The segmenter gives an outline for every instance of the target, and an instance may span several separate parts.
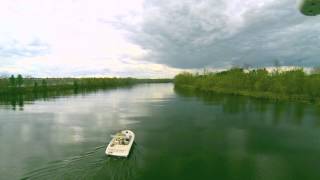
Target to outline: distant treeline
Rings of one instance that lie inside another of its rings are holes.
[[[5,78],[0,78],[0,101],[10,101],[21,98],[25,100],[32,99],[36,99],[39,97],[43,98],[63,95],[93,91],[104,89],[126,86],[129,86],[140,83],[163,83],[172,82],[172,79],[146,79],[124,78],[25,78],[21,75],[13,76]]]
[[[320,74],[317,69],[312,72],[314,73],[306,74],[302,68],[284,71],[277,69],[271,72],[270,72],[265,69],[245,70],[241,68],[234,68],[221,72],[207,72],[203,74],[193,74],[186,72],[177,75],[174,80],[175,88],[190,89],[201,92],[210,93],[219,93],[250,96],[254,97],[263,98],[283,100],[294,100],[310,102],[319,102],[320,98]]]

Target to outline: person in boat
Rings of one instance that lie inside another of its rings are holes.
[[[123,132],[119,132],[118,134],[117,132],[117,139],[116,137],[115,142],[121,145],[128,145],[131,138],[131,136],[127,133],[129,132],[121,133]]]
[[[124,144],[126,145],[129,144],[130,138],[130,134],[129,136],[128,132],[125,132]]]

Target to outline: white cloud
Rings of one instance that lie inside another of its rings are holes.
[[[26,1],[20,0],[5,0],[1,2],[0,11],[0,71],[7,73],[22,73],[37,76],[80,76],[93,75],[116,76],[133,76],[137,77],[162,76],[169,76],[164,72],[159,72],[153,73],[151,67],[157,67],[161,65],[150,63],[144,69],[136,65],[129,65],[131,61],[135,63],[144,61],[138,60],[147,53],[138,45],[133,44],[127,41],[125,37],[125,32],[114,27],[114,23],[101,23],[100,20],[114,22],[120,17],[131,17],[131,15],[142,10],[143,0],[98,0],[94,1],[84,0],[67,0],[61,1],[49,0],[45,1],[37,0],[30,0]],[[164,69],[174,73],[175,69],[166,67],[162,65]],[[35,42],[42,42],[35,46],[31,44]]]
[[[0,8],[0,73],[20,73],[37,76],[123,76],[146,77],[171,77],[182,69],[209,68],[227,68],[234,65],[250,64],[257,67],[272,65],[277,58],[285,66],[316,66],[320,65],[318,58],[320,26],[320,17],[306,17],[300,14],[296,3],[291,0],[147,0],[65,0],[61,1],[51,0],[2,0]]]

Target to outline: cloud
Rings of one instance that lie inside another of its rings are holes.
[[[35,76],[98,76],[171,77],[182,69],[212,68],[221,69],[236,65],[250,64],[255,67],[270,66],[277,60],[283,65],[319,66],[320,62],[317,56],[320,44],[320,17],[306,17],[300,14],[296,4],[291,0],[147,0],[96,0],[92,2],[85,0],[66,0],[62,1],[50,0],[28,0],[28,2],[21,0],[2,0],[0,8],[0,74],[15,74],[19,73]]]
[[[36,39],[34,39],[34,40],[26,44],[21,43],[16,40],[12,40],[9,42],[4,43],[0,44],[0,58],[7,58],[5,59],[12,58],[31,57],[39,56],[41,55],[48,54],[50,49],[48,45]]]
[[[158,63],[165,64],[177,68],[201,68],[206,67],[227,68],[236,65],[250,64],[255,67],[270,66],[277,60],[283,65],[288,66],[319,66],[320,32],[320,17],[307,17],[300,14],[296,3],[291,0],[177,0],[173,1],[169,0],[145,0],[144,9],[141,14],[142,20],[134,24],[124,19],[120,27],[127,30],[131,41],[139,45],[144,49],[149,52],[145,59]]]
[[[163,65],[140,60],[133,60],[129,58],[121,57],[114,58],[114,59],[107,57],[98,58],[93,60],[91,59],[69,59],[67,62],[63,59],[52,59],[52,57],[44,56],[39,56],[37,57],[30,57],[24,58],[14,63],[9,64],[0,66],[0,75],[18,74],[22,74],[26,76],[45,77],[106,77],[104,76],[113,77],[128,77],[151,78],[166,78],[174,76],[182,70],[179,69],[171,68],[167,66]]]
[[[84,76],[118,76],[125,77],[129,76],[136,77],[173,77],[177,69],[151,62],[147,62],[140,59],[147,52],[138,45],[130,42],[126,39],[124,31],[115,27],[118,23],[118,19],[121,18],[132,21],[137,17],[142,10],[143,6],[143,0],[96,0],[92,2],[85,0],[66,0],[62,1],[50,0],[28,0],[28,2],[21,0],[2,0],[0,8],[0,74],[21,74],[41,77]]]

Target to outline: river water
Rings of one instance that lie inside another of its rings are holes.
[[[290,102],[277,102],[243,97],[219,95],[201,96],[186,92],[174,90],[173,84],[145,84],[127,88],[122,88],[92,93],[61,97],[47,100],[38,100],[30,102],[25,102],[18,108],[14,108],[10,105],[0,105],[0,179],[99,179],[116,180],[126,179],[130,180],[141,179],[151,180],[156,179],[179,179],[256,180],[269,180],[320,179],[320,110],[319,106]],[[127,159],[108,157],[103,154],[110,139],[110,135],[118,130],[127,128],[133,130],[136,135],[136,140],[130,155]]]

